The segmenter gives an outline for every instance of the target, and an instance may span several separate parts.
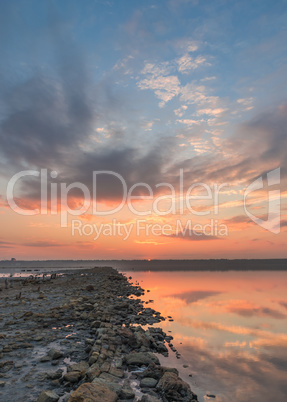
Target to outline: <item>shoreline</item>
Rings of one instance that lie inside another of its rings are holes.
[[[155,259],[147,260],[46,260],[40,261],[36,260],[28,261],[0,261],[0,270],[7,273],[20,270],[25,271],[31,271],[35,269],[51,271],[74,271],[78,269],[91,269],[96,266],[111,266],[120,272],[129,271],[181,271],[217,272],[238,271],[287,271],[287,259],[283,258],[273,259],[221,259],[203,259],[159,260]]]
[[[13,288],[5,289],[4,278],[0,282],[2,311],[0,318],[0,336],[2,348],[0,352],[0,397],[7,402],[17,400],[45,402],[79,402],[91,397],[90,401],[140,401],[144,402],[165,401],[196,401],[197,397],[192,392],[189,385],[180,379],[176,369],[162,367],[156,354],[177,353],[171,343],[172,337],[152,325],[165,319],[160,313],[148,307],[140,298],[144,291],[138,284],[131,284],[126,277],[110,266],[91,269],[66,270],[55,278],[13,278]],[[142,327],[151,325],[147,330]]]

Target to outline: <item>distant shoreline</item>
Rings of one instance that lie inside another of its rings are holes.
[[[111,266],[121,271],[283,271],[287,270],[287,259],[235,259],[231,260],[227,259],[215,259],[203,260],[196,259],[192,260],[50,260],[42,261],[38,260],[28,261],[0,261],[0,269],[27,269],[31,268],[56,269],[80,269],[98,266]]]

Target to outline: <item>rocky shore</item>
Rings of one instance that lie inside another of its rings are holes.
[[[139,401],[145,402],[165,401],[198,401],[188,384],[181,380],[176,369],[161,366],[157,354],[176,353],[171,343],[172,337],[165,334],[162,329],[150,326],[165,319],[159,313],[146,305],[140,298],[144,291],[138,284],[132,284],[124,275],[109,267],[104,267],[77,271],[70,271],[60,275],[34,276],[25,279],[15,278],[12,282],[1,280],[0,287],[1,312],[0,318],[0,401],[72,402]]]

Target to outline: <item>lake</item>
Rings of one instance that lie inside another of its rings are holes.
[[[155,300],[150,306],[161,312],[164,317],[171,316],[175,321],[164,321],[160,325],[165,332],[170,331],[174,337],[173,344],[182,356],[179,360],[171,350],[168,359],[162,358],[161,362],[179,369],[182,378],[190,384],[192,389],[199,397],[199,401],[214,400],[210,395],[216,396],[216,401],[282,401],[287,401],[287,272],[272,271],[226,272],[196,272],[190,271],[172,272],[127,272],[127,275],[138,281],[143,288],[150,290],[145,296],[145,300]]]

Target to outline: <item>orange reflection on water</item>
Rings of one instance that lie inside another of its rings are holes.
[[[178,367],[182,371],[182,364],[186,363],[192,368],[193,376],[189,381],[196,390],[203,401],[206,390],[212,390],[216,395],[218,401],[251,401],[287,400],[287,385],[286,381],[287,359],[287,272],[262,271],[250,272],[217,272],[167,271],[165,272],[137,272],[129,273],[146,289],[150,289],[150,293],[146,293],[146,300],[153,299],[155,309],[160,311],[165,317],[172,316],[173,322],[166,320],[160,324],[166,332],[171,331],[174,338],[173,343],[185,358]]]

